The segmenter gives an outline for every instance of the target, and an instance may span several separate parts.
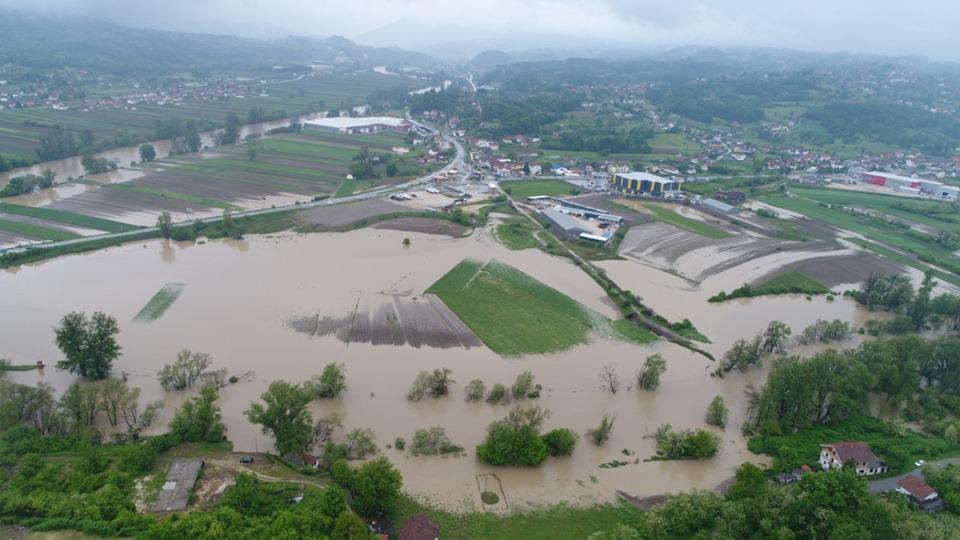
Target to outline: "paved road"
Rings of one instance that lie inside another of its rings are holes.
[[[380,188],[350,196],[320,200],[306,203],[285,205],[271,208],[238,212],[233,214],[235,218],[268,214],[287,211],[293,209],[304,209],[328,206],[353,202],[379,197],[389,193],[399,191],[429,182],[438,175],[456,169],[464,173],[465,165],[465,155],[463,147],[459,141],[451,135],[443,133],[443,138],[455,146],[456,154],[454,159],[440,170],[425,176],[395,186]],[[24,245],[0,250],[0,254],[11,253],[20,253],[32,249],[37,249],[68,246],[97,240],[112,239],[121,239],[158,231],[157,227],[148,227],[130,231],[95,235],[69,240]],[[205,223],[215,223],[221,220],[220,215],[199,220]],[[188,224],[197,220],[186,220],[173,225]]]
[[[921,469],[915,469],[915,470],[899,476],[870,481],[868,481],[868,492],[873,493],[880,493],[894,490],[898,487],[897,482],[901,479],[909,475],[913,475],[922,478]],[[945,459],[929,462],[925,466],[941,467],[952,464],[960,464],[960,458],[949,458]]]

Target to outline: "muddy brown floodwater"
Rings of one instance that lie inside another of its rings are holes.
[[[0,355],[21,364],[41,360],[52,366],[60,356],[53,342],[52,326],[69,310],[104,311],[119,318],[123,353],[113,369],[129,374],[131,384],[142,387],[143,400],[164,399],[166,405],[158,431],[188,394],[162,392],[155,374],[183,348],[210,353],[216,365],[237,374],[253,370],[254,377],[221,390],[220,402],[229,436],[239,451],[270,450],[272,441],[244,418],[243,412],[273,380],[305,381],[332,361],[346,363],[348,390],[341,399],[313,402],[313,414],[343,413],[347,428],[373,428],[383,452],[402,470],[406,490],[454,509],[481,508],[477,475],[496,474],[512,507],[562,501],[585,503],[612,499],[617,489],[640,497],[695,488],[711,489],[731,476],[742,461],[763,462],[763,458],[749,454],[738,429],[744,418],[744,384],[761,381],[763,370],[716,379],[706,375],[712,364],[701,356],[663,341],[645,347],[601,338],[558,354],[503,359],[482,346],[444,348],[409,345],[379,345],[296,331],[287,321],[304,316],[340,316],[356,311],[360,299],[384,299],[393,290],[417,296],[462,259],[498,259],[567,294],[608,318],[619,315],[599,287],[572,263],[534,250],[508,251],[485,230],[462,238],[369,228],[349,233],[265,236],[195,245],[156,241],[119,247],[0,272],[1,324]],[[709,350],[721,354],[735,338],[752,336],[772,318],[782,318],[797,330],[819,318],[864,319],[865,315],[849,302],[783,297],[707,305],[711,280],[727,281],[721,273],[699,286],[632,260],[602,263],[614,278],[672,319],[688,317],[715,341]],[[508,384],[523,370],[532,370],[545,392],[535,403],[552,412],[544,428],[568,427],[581,434],[598,423],[604,412],[617,417],[611,440],[601,448],[582,438],[572,458],[553,459],[538,469],[496,468],[477,463],[473,449],[484,437],[487,424],[506,415],[510,407],[464,402],[463,386],[473,378]],[[679,428],[703,427],[706,406],[716,394],[724,397],[732,413],[717,458],[700,461],[642,462],[655,453],[651,434],[664,422]],[[415,457],[384,447],[398,436],[409,440],[416,429],[442,425],[452,441],[467,448],[467,457]],[[411,403],[404,396],[418,371],[449,367],[457,383],[448,398]],[[134,316],[164,283],[186,283],[184,293],[160,319],[148,324],[133,322]],[[660,389],[648,393],[631,388],[645,357],[661,352],[669,361]],[[12,377],[23,383],[49,382],[60,392],[76,378],[49,368],[44,372],[15,373]],[[624,387],[616,395],[599,390],[598,372],[607,363],[615,363]],[[613,470],[598,468],[602,462],[641,460]]]

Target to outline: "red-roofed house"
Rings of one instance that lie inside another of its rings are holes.
[[[438,540],[439,530],[438,525],[424,515],[419,515],[406,520],[402,525],[399,532],[399,540]]]
[[[821,444],[821,454],[819,462],[824,470],[839,469],[846,465],[851,465],[857,475],[872,475],[884,473],[887,469],[887,465],[874,455],[867,443],[861,442],[848,441],[828,444]]]
[[[912,502],[925,511],[933,511],[941,509],[944,505],[943,501],[935,490],[918,477],[911,474],[900,479],[897,483],[898,486],[896,491],[908,496]]]

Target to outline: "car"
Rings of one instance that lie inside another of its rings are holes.
[[[915,466],[918,468],[921,467],[925,464],[925,460],[919,460],[915,462]]]
[[[244,456],[239,459],[240,463],[246,464],[250,464],[254,462],[255,460],[256,459],[252,456]]]

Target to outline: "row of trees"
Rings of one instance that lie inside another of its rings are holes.
[[[7,184],[0,191],[0,198],[11,197],[30,193],[38,189],[45,189],[50,188],[56,185],[54,173],[49,169],[44,171],[41,175],[28,174],[11,178]]]
[[[819,353],[808,359],[793,356],[776,359],[763,387],[749,390],[747,429],[766,434],[794,433],[816,425],[828,425],[864,413],[867,409],[867,398],[870,393],[880,394],[893,409],[906,404],[906,413],[915,419],[923,421],[930,430],[942,433],[944,407],[952,407],[960,393],[960,338],[945,337],[927,342],[915,335],[867,342],[855,350],[841,352],[830,350]]]

